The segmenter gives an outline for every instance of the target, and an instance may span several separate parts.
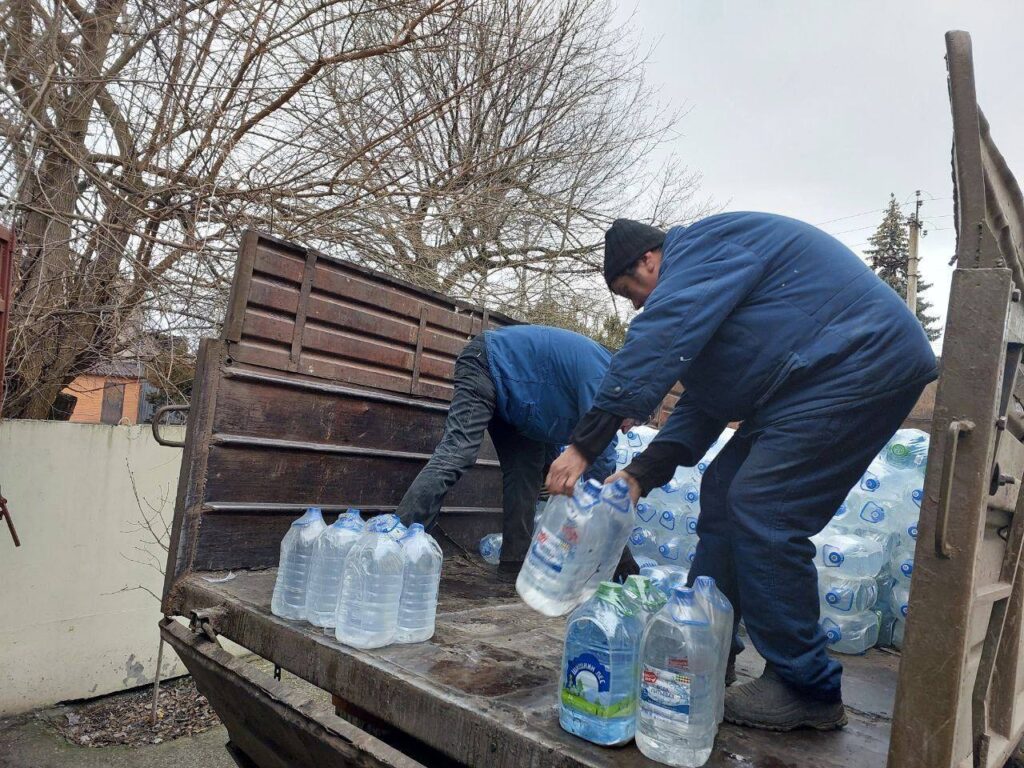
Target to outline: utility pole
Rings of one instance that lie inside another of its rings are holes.
[[[919,234],[922,227],[920,216],[920,210],[922,205],[921,192],[917,189],[916,196],[915,213],[908,219],[909,231],[909,251],[907,271],[908,278],[906,297],[906,302],[911,311],[916,315],[917,303],[918,257],[918,244]]]

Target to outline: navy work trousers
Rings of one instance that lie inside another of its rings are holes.
[[[823,529],[865,470],[912,409],[925,385],[916,384],[878,398],[791,420],[746,434],[740,429],[707,469],[701,485],[701,512],[698,523],[699,542],[690,576],[711,575],[734,606],[737,625],[741,617],[754,647],[789,685],[812,697],[831,703],[841,698],[841,664],[826,653],[826,638],[819,625],[819,602],[813,545],[808,538]],[[737,637],[733,644],[736,653],[743,647]]]

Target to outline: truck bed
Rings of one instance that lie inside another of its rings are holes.
[[[206,579],[224,577],[224,572],[191,573],[177,585],[184,605],[207,615],[215,630],[333,694],[393,728],[467,766],[522,768],[628,768],[658,765],[642,756],[633,744],[620,748],[601,748],[563,732],[558,724],[557,685],[565,619],[549,619],[528,608],[515,594],[513,581],[469,556],[457,555],[445,559],[435,635],[429,642],[364,651],[349,648],[308,624],[287,621],[270,614],[270,604],[276,569],[236,571],[232,580],[212,584]],[[876,768],[886,761],[899,655],[875,650],[861,657],[844,656],[844,694],[851,722],[840,732],[775,734],[723,725],[708,766],[756,766],[768,768],[796,765],[844,768]],[[740,683],[759,674],[764,663],[749,646],[737,660]]]

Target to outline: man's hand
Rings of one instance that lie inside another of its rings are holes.
[[[624,434],[630,430],[636,425],[636,421],[632,419],[624,419],[620,426],[620,431]]]
[[[604,480],[605,485],[612,483],[618,479],[624,479],[629,487],[629,493],[633,504],[636,505],[641,495],[641,488],[637,480],[629,473],[624,470],[615,473]]]
[[[587,460],[574,445],[569,445],[561,455],[551,464],[546,481],[546,488],[550,494],[561,495],[571,495],[577,482],[589,464]]]

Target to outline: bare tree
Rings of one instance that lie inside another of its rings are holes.
[[[0,124],[8,155],[0,184],[13,211],[21,250],[13,301],[11,379],[5,411],[13,416],[45,418],[57,393],[80,371],[127,345],[143,322],[207,328],[216,313],[230,275],[229,248],[247,222],[272,222],[282,201],[330,196],[331,171],[289,151],[328,110],[320,84],[328,72],[361,68],[367,62],[407,48],[429,50],[463,11],[462,0],[395,0],[374,4],[352,0],[97,0],[89,10],[76,0],[7,0],[3,6],[0,73],[4,87]]]
[[[534,304],[565,291],[578,294],[597,267],[601,228],[617,214],[669,222],[692,217],[696,177],[670,159],[657,162],[658,148],[673,135],[679,115],[664,111],[643,83],[643,58],[622,39],[604,0],[290,0],[97,0],[88,7],[78,0],[0,0],[0,137],[0,193],[19,236],[20,253],[14,293],[7,415],[45,419],[59,390],[91,365],[137,346],[140,335],[155,332],[192,336],[208,332],[221,320],[238,238],[247,225],[262,228],[524,316]]]

